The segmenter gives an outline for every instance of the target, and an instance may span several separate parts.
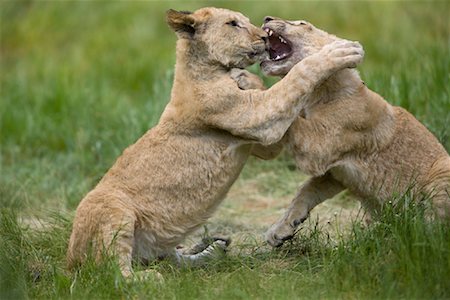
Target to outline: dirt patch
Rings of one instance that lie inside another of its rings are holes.
[[[231,189],[223,203],[214,216],[206,225],[207,230],[206,234],[229,237],[233,240],[232,247],[242,248],[243,245],[258,245],[264,247],[264,235],[269,226],[278,220],[284,213],[289,204],[296,193],[296,188],[289,192],[284,196],[276,196],[266,192],[257,179],[252,178],[250,179],[239,179]],[[333,239],[337,238],[346,234],[350,228],[352,222],[362,219],[363,212],[360,208],[360,204],[345,192],[324,202],[313,209],[308,220],[302,225],[305,229],[317,226],[324,231]],[[205,229],[201,229],[188,240],[186,244],[190,244],[201,236],[205,234]],[[299,186],[301,181],[297,184],[292,183],[292,186]],[[307,176],[302,176],[302,180],[306,180]]]

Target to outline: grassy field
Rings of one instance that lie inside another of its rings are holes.
[[[359,70],[367,85],[392,103],[408,109],[436,135],[449,152],[450,145],[450,2],[371,2],[197,1],[170,2],[142,1],[87,2],[63,1],[1,1],[0,9],[0,299],[45,298],[105,298],[220,299],[355,298],[450,298],[450,224],[425,224],[418,208],[400,211],[387,207],[380,221],[366,228],[359,225],[359,206],[346,192],[313,210],[311,219],[291,243],[273,252],[263,243],[262,234],[281,214],[305,176],[296,170],[287,152],[269,163],[251,159],[221,207],[206,229],[209,233],[227,235],[234,239],[228,256],[204,269],[179,269],[165,262],[152,266],[164,276],[164,282],[127,283],[121,278],[113,261],[106,261],[102,267],[87,263],[76,275],[65,270],[64,257],[75,208],[85,193],[91,189],[124,149],[155,124],[169,98],[175,58],[175,36],[166,26],[163,15],[167,9],[192,10],[205,6],[225,7],[243,12],[257,25],[266,14],[291,19],[305,19],[330,32],[363,43],[367,55]],[[206,232],[199,232],[185,244],[191,243]]]

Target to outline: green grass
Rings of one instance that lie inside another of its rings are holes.
[[[233,250],[225,260],[200,270],[178,269],[165,262],[152,267],[163,273],[164,283],[147,282],[132,284],[122,280],[112,259],[100,267],[89,263],[76,274],[65,271],[64,257],[74,211],[82,196],[91,189],[123,150],[156,123],[169,98],[175,58],[175,36],[164,23],[164,12],[168,9],[192,10],[204,6],[226,7],[243,12],[257,25],[266,14],[291,19],[305,19],[328,31],[349,39],[358,40],[365,46],[366,59],[359,69],[367,85],[392,103],[407,108],[435,134],[449,151],[450,144],[450,5],[447,1],[421,2],[259,2],[254,1],[112,2],[2,1],[0,7],[0,299],[37,298],[223,298],[227,299],[268,298],[450,298],[450,224],[426,224],[419,215],[387,209],[380,222],[363,229],[356,223],[343,238],[328,237],[326,229],[313,225],[304,229],[292,243],[273,253],[258,238],[269,224],[241,224],[239,214],[219,224],[229,232],[250,232],[247,238],[232,244]],[[236,184],[237,192],[228,197],[218,215],[232,216],[225,209],[232,209],[241,198],[235,195],[249,190],[257,197],[288,200],[304,176],[293,170],[291,157],[286,154],[269,163],[251,159]],[[41,229],[26,224],[38,217],[44,225]],[[267,207],[265,214],[280,214]],[[347,196],[339,201],[346,206]]]
[[[218,297],[225,299],[271,298],[284,299],[301,297],[310,298],[392,298],[417,299],[445,298],[449,297],[450,255],[450,223],[426,223],[418,210],[418,214],[412,207],[405,211],[387,208],[380,221],[367,228],[355,223],[349,236],[336,242],[332,241],[317,227],[304,232],[290,243],[277,251],[261,251],[263,245],[253,242],[238,246],[245,249],[212,264],[206,268],[194,269],[179,269],[165,262],[152,266],[164,276],[164,282],[148,281],[136,284],[124,281],[113,260],[107,260],[100,267],[88,262],[74,275],[64,270],[63,262],[70,221],[55,215],[47,230],[39,231],[23,228],[17,221],[16,216],[10,213],[3,213],[0,228],[3,232],[0,265],[3,275],[0,290],[4,298],[22,298],[26,296],[33,298],[113,298],[134,297],[143,298],[154,296],[158,298],[207,299]]]

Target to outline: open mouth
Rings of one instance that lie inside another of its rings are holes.
[[[269,54],[270,60],[275,61],[283,60],[284,59],[288,57],[292,54],[292,48],[289,41],[286,39],[281,35],[275,32],[271,29],[268,27],[264,27],[263,30],[267,32],[268,36],[269,46]]]

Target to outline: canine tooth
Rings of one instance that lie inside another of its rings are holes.
[[[277,55],[275,59],[276,60],[277,60],[281,58],[280,55]]]
[[[269,33],[268,31],[269,36],[272,36],[273,35],[273,31],[269,29]]]

